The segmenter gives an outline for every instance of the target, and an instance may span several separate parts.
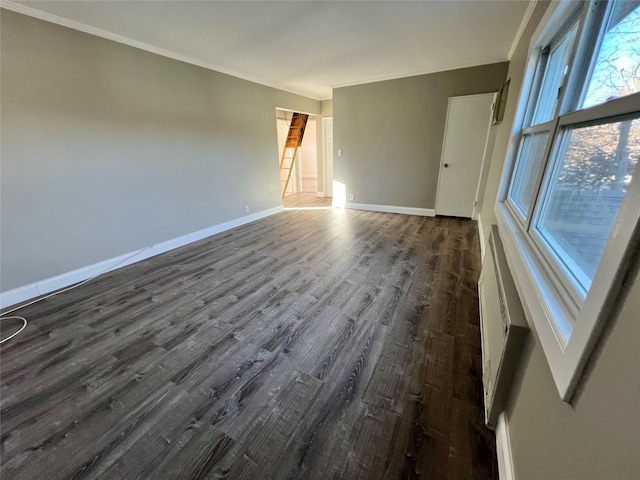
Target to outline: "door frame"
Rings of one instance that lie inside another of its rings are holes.
[[[493,122],[491,121],[483,153],[479,179],[476,191],[472,216],[472,220],[478,220],[484,197],[485,189],[488,177],[489,169],[491,161],[497,133],[497,126],[492,124]],[[494,111],[497,106],[498,93],[494,93],[493,100],[491,107],[491,119],[492,121]]]
[[[296,113],[302,113],[314,118],[316,122],[316,157],[320,159],[319,149],[322,145],[318,143],[318,138],[317,133],[319,123],[320,115],[282,107],[275,107],[276,115],[276,140],[278,156],[278,165],[281,156],[280,147],[281,144],[280,139],[278,121],[278,111],[286,112],[291,114]],[[296,160],[292,169],[291,178],[289,185],[291,189],[291,193],[300,193],[303,189],[302,178],[301,149],[298,149]],[[322,176],[324,174],[325,165],[323,159],[322,163],[317,161],[318,168],[322,168]],[[318,177],[321,173],[320,170],[318,170]]]
[[[322,164],[323,186],[323,197],[333,197],[333,148],[328,147],[329,130],[328,125],[331,121],[331,138],[333,138],[333,116],[326,117],[322,117],[322,156],[323,160]]]

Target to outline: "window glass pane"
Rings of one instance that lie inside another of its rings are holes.
[[[510,191],[510,195],[523,217],[526,216],[533,196],[535,184],[542,160],[548,135],[548,131],[534,134],[524,135],[522,140]]]
[[[577,23],[571,29],[558,43],[554,44],[548,57],[534,115],[531,124],[536,125],[550,120],[554,114],[558,99],[559,88],[561,87],[568,68],[568,62],[577,29]]]
[[[611,99],[628,95],[640,91],[640,1],[620,1],[615,4],[599,49],[593,72],[589,81],[587,91],[582,107],[588,107],[605,102]]]
[[[553,177],[536,228],[559,259],[587,291],[590,285],[620,206],[625,195],[640,156],[640,119],[572,129],[567,133],[568,138],[560,154],[560,162],[554,170]]]

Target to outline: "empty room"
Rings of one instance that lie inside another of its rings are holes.
[[[0,478],[14,479],[640,479],[640,171],[640,0],[276,1],[0,1]]]

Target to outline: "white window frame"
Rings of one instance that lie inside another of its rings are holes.
[[[576,2],[564,0],[550,5],[533,36],[529,51],[529,56],[508,149],[495,209],[499,229],[518,291],[530,324],[537,333],[561,398],[570,402],[584,368],[605,324],[616,312],[628,290],[630,277],[635,274],[629,261],[633,253],[640,250],[640,175],[636,174],[628,188],[586,297],[553,272],[558,267],[545,260],[539,241],[528,230],[535,217],[529,214],[529,225],[507,197],[511,177],[518,151],[529,97],[535,77],[537,61],[542,50],[575,13]],[[618,114],[622,111],[629,113],[640,111],[640,93],[563,116],[551,130],[550,135],[555,136],[558,129],[567,124],[574,124]],[[569,98],[578,94],[570,91],[562,94],[557,108],[563,108]],[[585,23],[588,5],[582,15],[582,20],[577,35],[578,42]],[[571,59],[586,46],[579,44],[573,50]],[[535,190],[540,191],[543,179],[540,173]],[[530,214],[535,206],[536,194],[531,202]],[[574,69],[569,75],[581,74]],[[543,159],[542,173],[546,170]]]

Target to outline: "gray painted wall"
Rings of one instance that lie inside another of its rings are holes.
[[[321,103],[321,115],[324,117],[329,117],[333,115],[333,101],[332,99],[330,100],[322,100]]]
[[[497,91],[505,78],[508,64],[501,63],[335,89],[333,101],[334,123],[334,150],[343,149],[343,157],[334,156],[334,179],[346,185],[347,198],[350,193],[355,194],[354,203],[361,203],[434,209],[446,116],[449,97],[485,93]]]
[[[586,373],[576,398],[569,404],[561,401],[538,338],[531,335],[523,353],[523,362],[517,374],[517,382],[512,392],[507,412],[516,476],[520,479],[587,479],[628,480],[640,478],[640,375],[638,371],[640,364],[640,278],[637,274],[619,317],[609,319],[609,331],[592,356],[593,361]]]
[[[619,317],[610,319],[605,333],[592,357],[575,399],[569,404],[562,401],[556,388],[542,348],[534,330],[527,341],[508,404],[507,413],[516,479],[640,479],[640,411],[638,404],[640,397],[640,324],[640,279],[637,273],[626,301],[620,307]],[[511,61],[508,76],[512,78],[505,119],[498,129],[481,215],[485,231],[495,220],[493,209],[519,95],[531,37],[547,7],[548,2],[541,2],[537,7]]]
[[[275,107],[320,114],[320,102],[273,89],[11,12],[2,9],[1,22],[1,237],[1,291],[12,289],[243,216],[245,203],[249,205],[252,213],[281,205],[276,136]]]

